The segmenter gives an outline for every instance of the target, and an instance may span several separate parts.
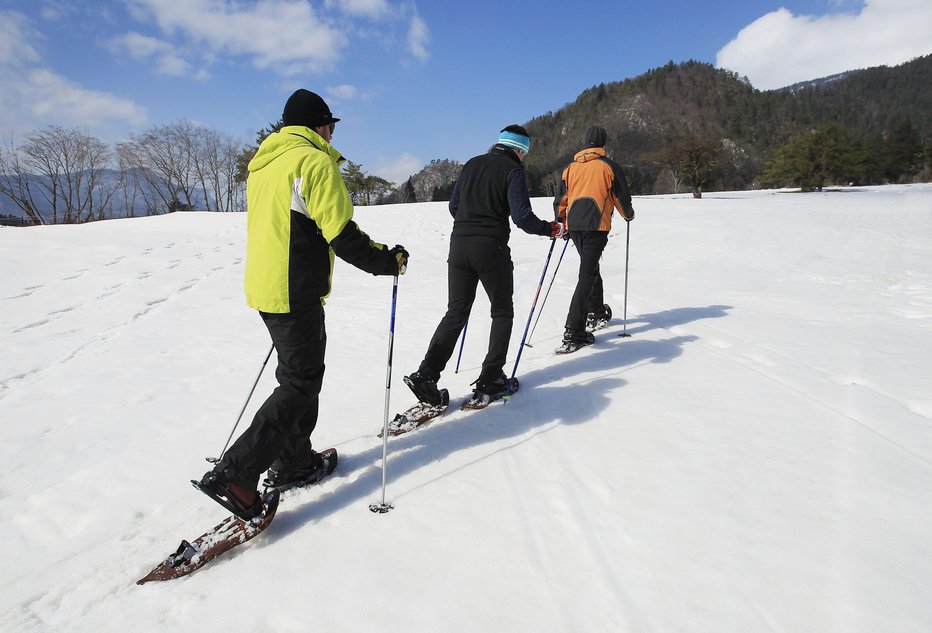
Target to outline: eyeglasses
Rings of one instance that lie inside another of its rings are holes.
[[[336,126],[336,122],[333,122],[329,124],[329,131],[331,135],[333,134]]]

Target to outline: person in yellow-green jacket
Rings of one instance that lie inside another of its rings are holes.
[[[276,375],[279,385],[257,411],[251,425],[228,449],[214,468],[193,484],[242,519],[261,515],[264,506],[257,490],[260,475],[268,469],[266,487],[280,490],[312,483],[331,473],[336,465],[336,452],[332,449],[319,453],[312,449],[310,438],[318,419],[318,396],[323,383],[326,340],[323,303],[330,292],[334,255],[373,275],[404,275],[409,253],[401,246],[389,247],[372,241],[353,221],[353,206],[339,168],[346,161],[330,143],[337,121],[324,100],[315,93],[299,88],[285,103],[280,130],[269,135],[260,145],[248,167],[247,194],[247,239],[245,290],[248,305],[257,310],[269,332],[278,357]]]

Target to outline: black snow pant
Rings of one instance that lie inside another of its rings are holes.
[[[278,459],[277,467],[287,470],[288,464],[302,464],[307,462],[311,451],[310,436],[316,426],[318,414],[318,397],[321,390],[325,368],[326,335],[323,305],[298,312],[275,314],[260,312],[261,317],[269,332],[278,357],[276,376],[279,384],[258,410],[249,428],[236,440],[223,457],[221,464],[234,482],[254,490],[261,475]]]
[[[571,301],[566,321],[565,327],[581,333],[585,328],[587,315],[590,312],[601,311],[604,301],[602,278],[600,272],[599,261],[608,240],[608,233],[603,231],[570,231],[570,236],[579,254],[580,262],[577,284]]]
[[[487,354],[482,365],[479,382],[492,382],[501,375],[506,360],[513,323],[513,264],[507,243],[491,237],[455,237],[451,239],[448,261],[448,307],[429,344],[427,352],[418,370],[427,371],[439,376],[453,354],[458,339],[468,319],[476,295],[477,285],[481,283],[490,301],[491,328]]]

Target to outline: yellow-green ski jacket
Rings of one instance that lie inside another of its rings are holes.
[[[247,241],[245,291],[248,305],[263,312],[282,313],[297,311],[322,301],[330,292],[334,254],[357,267],[375,275],[397,273],[397,261],[385,245],[372,242],[353,220],[353,206],[340,171],[344,158],[316,132],[304,126],[288,126],[266,137],[248,166],[247,195]]]

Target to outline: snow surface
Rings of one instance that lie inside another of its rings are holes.
[[[187,483],[210,468],[203,458],[220,452],[269,346],[266,330],[242,297],[245,215],[194,213],[66,226],[0,229],[0,508],[0,631],[648,632],[929,632],[932,620],[932,184],[847,189],[814,194],[768,191],[637,198],[630,233],[628,320],[623,322],[626,226],[618,218],[601,265],[615,318],[593,346],[570,356],[555,356],[579,258],[569,247],[517,373],[523,389],[511,400],[478,412],[452,412],[419,432],[389,440],[386,497],[396,508],[383,516],[368,511],[381,498],[383,420],[392,278],[372,277],[338,261],[328,308],[329,350],[316,447],[337,446],[342,459],[335,476],[319,486],[286,494],[274,523],[265,533],[186,579],[137,587],[134,582],[174,549],[219,521],[225,512]],[[400,376],[415,370],[445,306],[445,261],[451,222],[442,202],[357,209],[357,221],[375,240],[404,244],[412,253],[410,270],[399,282],[391,402],[393,413],[414,403]],[[512,367],[551,242],[516,231],[511,240],[515,265],[515,325],[508,369]],[[451,363],[442,380],[456,402],[467,396],[487,346],[488,304],[480,291],[458,374]],[[275,383],[269,367],[247,411],[244,425]],[[542,300],[563,245],[558,241],[541,295]],[[550,217],[550,199],[536,199],[537,214]]]

